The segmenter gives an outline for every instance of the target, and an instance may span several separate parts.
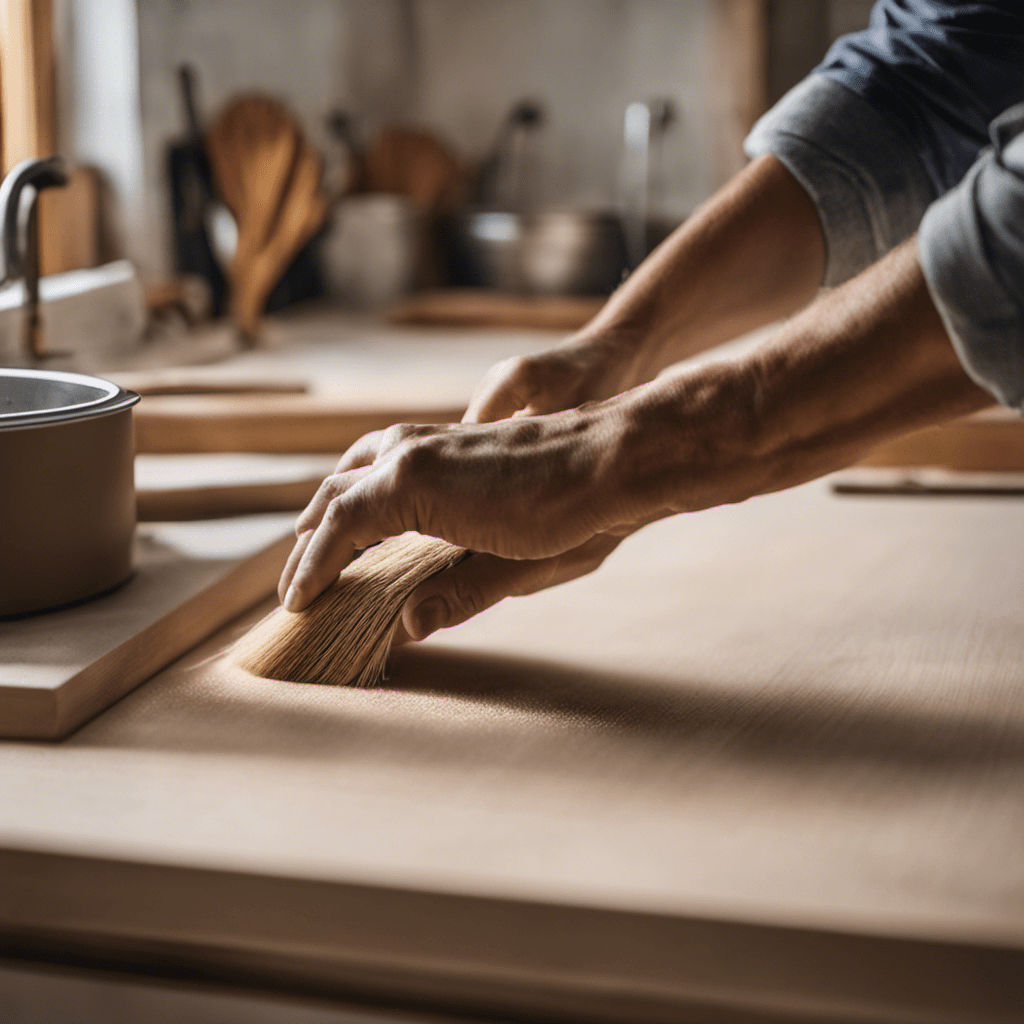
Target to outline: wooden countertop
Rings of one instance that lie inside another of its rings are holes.
[[[509,600],[464,626],[401,653],[384,688],[368,691],[267,682],[209,660],[231,637],[226,633],[158,676],[61,744],[0,743],[0,925],[5,943],[62,942],[324,991],[381,993],[472,1011],[606,1021],[755,1020],[1019,1021],[1024,1018],[1024,587],[1020,499],[839,498],[819,484],[661,523],[628,540],[595,576],[525,599]]]

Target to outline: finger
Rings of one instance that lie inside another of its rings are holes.
[[[309,530],[299,535],[282,572],[278,587],[279,600],[284,603],[290,584],[301,559],[313,536],[313,530]]]
[[[329,586],[352,560],[356,551],[404,531],[399,515],[390,515],[393,503],[381,501],[380,478],[365,476],[357,484],[330,503],[299,561],[284,599],[284,607],[289,611],[299,611],[306,607]],[[370,470],[356,471],[367,474]]]
[[[408,599],[403,610],[402,623],[411,639],[421,640],[440,628],[458,625],[509,596],[525,594],[543,588],[554,572],[559,556],[536,560],[510,560],[487,554],[474,554],[451,568],[440,573],[421,584]]]
[[[499,364],[486,374],[473,397],[462,422],[492,422],[510,417],[517,411],[526,408],[537,390],[530,361],[520,357]]]
[[[318,527],[331,502],[343,494],[367,475],[370,471],[370,466],[333,474],[324,479],[313,498],[296,520],[295,529],[296,534],[300,535]]]
[[[379,430],[368,433],[352,444],[341,457],[335,469],[335,473],[341,473],[372,464],[377,456],[384,432]]]

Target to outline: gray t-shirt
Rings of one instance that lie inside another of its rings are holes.
[[[755,125],[745,144],[750,157],[772,152],[802,184],[818,208],[827,245],[826,286],[843,283],[917,231],[921,262],[932,296],[967,372],[1003,403],[1024,410],[1024,0],[878,0],[868,30],[839,39],[816,71],[789,93]]]

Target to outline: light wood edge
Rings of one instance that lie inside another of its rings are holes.
[[[389,322],[405,325],[530,328],[544,330],[573,330],[583,327],[596,315],[607,301],[606,297],[572,296],[541,296],[506,294],[476,289],[446,289],[426,292],[406,298],[387,312]]]
[[[0,729],[3,738],[62,739],[273,592],[295,538],[289,534],[239,564],[218,580],[63,683],[57,691],[10,688],[12,693],[5,693],[5,702],[15,699],[35,712],[12,725],[14,715]]]
[[[962,472],[1024,472],[1024,418],[1009,409],[996,408],[896,437],[876,447],[858,465],[876,467],[933,467]]]
[[[716,181],[722,185],[746,164],[743,143],[753,124],[768,107],[769,93],[769,26],[770,0],[714,0],[711,10],[711,44],[708,48],[710,63],[708,76],[710,105],[714,112],[712,119],[714,157]]]
[[[202,398],[161,398],[145,400],[135,411],[136,452],[151,454],[254,452],[272,454],[323,453],[340,454],[366,433],[400,423],[440,424],[458,422],[464,411],[462,406],[436,409],[401,409],[356,411],[322,401],[290,402],[284,397],[258,401],[209,396]]]
[[[136,489],[137,521],[142,522],[161,522],[203,520],[268,512],[284,512],[302,510],[315,495],[324,478],[324,473],[289,481],[182,488]]]
[[[252,973],[268,984],[299,984],[322,990],[375,992],[454,1007],[524,1014],[558,1014],[558,1019],[676,1024],[684,1019],[721,1022],[770,1020],[959,1024],[1005,1024],[1019,1020],[1019,980],[1024,969],[1021,937],[1003,943],[964,938],[896,936],[760,922],[490,897],[110,860],[20,849],[10,844],[0,852],[0,944],[27,937],[115,943],[148,961],[156,954],[201,967]]]
[[[4,0],[0,5],[0,96],[2,100],[2,116],[0,122],[2,137],[3,165],[5,173],[23,159],[52,155],[55,146],[54,33],[52,0]]]

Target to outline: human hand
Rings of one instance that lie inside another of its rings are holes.
[[[615,543],[595,541],[598,534],[628,532],[644,517],[623,480],[617,455],[624,419],[612,402],[548,416],[520,417],[495,423],[440,426],[399,426],[366,436],[348,451],[297,522],[299,539],[279,586],[287,610],[301,610],[332,582],[360,548],[408,530],[442,538],[468,550],[516,562],[544,560],[544,565],[518,566],[510,585],[522,593],[583,572],[585,566],[599,562]],[[487,576],[486,594],[492,596],[499,562],[480,562],[465,576],[451,576],[451,586],[483,586]],[[410,615],[410,635],[419,633]]]
[[[607,399],[639,383],[634,366],[636,353],[633,345],[625,339],[610,332],[589,332],[578,334],[550,349],[533,355],[512,358],[496,364],[484,375],[469,405],[464,422],[491,422],[517,415],[540,415],[575,408],[585,403]]]

